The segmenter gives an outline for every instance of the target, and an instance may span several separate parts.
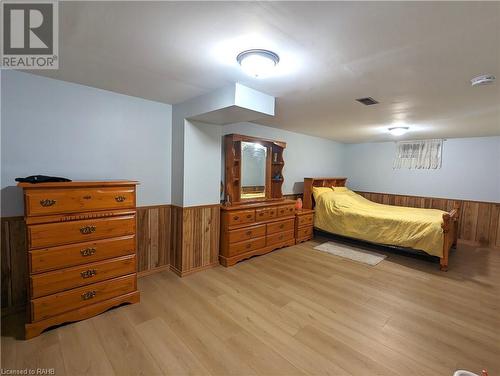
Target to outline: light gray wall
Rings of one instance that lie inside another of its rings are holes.
[[[198,136],[202,139],[209,140],[208,134],[205,138],[196,129],[199,125],[204,123],[192,121],[185,119],[198,115],[211,112],[234,105],[236,85],[232,84],[219,89],[213,92],[199,96],[173,106],[172,127],[172,197],[172,204],[179,206],[195,205],[201,201],[200,205],[219,202],[218,195],[214,198],[210,188],[206,191],[195,192],[195,187],[185,187],[185,181],[192,182],[196,181],[196,170],[200,170],[198,176],[207,177],[203,162],[199,160],[203,147],[199,142]],[[218,139],[220,132],[220,126],[215,126]],[[205,156],[210,160],[211,153],[207,150]],[[205,146],[210,150],[210,142]],[[190,194],[194,191],[194,196],[185,196]],[[216,163],[220,167],[220,160]],[[191,141],[189,137],[195,137]],[[207,187],[206,181],[203,187]],[[214,175],[218,179],[219,175]]]
[[[94,179],[135,179],[141,182],[138,191],[138,205],[150,205],[172,203],[186,206],[218,203],[220,182],[223,177],[222,135],[232,133],[286,141],[283,193],[302,193],[304,176],[347,176],[349,187],[359,190],[500,202],[500,137],[449,139],[444,143],[442,168],[438,170],[392,170],[396,143],[341,144],[333,141],[246,122],[222,126],[185,120],[197,105],[178,105],[173,117],[178,127],[172,130],[172,106],[84,86],[13,71],[2,71],[1,76],[1,166],[2,216],[23,215],[22,192],[15,187],[14,177],[36,174],[65,176],[75,180]],[[176,198],[171,200],[171,188],[177,189]]]
[[[345,145],[340,143],[329,140],[274,128],[247,122],[228,125],[223,126],[222,131],[223,135],[234,133],[277,140],[286,142],[287,146],[284,153],[284,158],[285,164],[283,172],[284,177],[283,190],[284,194],[303,193],[303,177],[333,176],[343,176],[344,172],[343,166],[344,160],[343,155]]]
[[[221,126],[212,124],[190,121],[185,120],[184,157],[184,169],[183,206],[192,206],[212,204],[218,204],[220,201],[220,182],[221,160],[220,156],[221,144]]]
[[[443,151],[442,168],[434,170],[420,170],[392,169],[397,144],[393,142],[354,144],[345,145],[345,173],[348,178],[348,186],[353,189],[367,191],[446,198],[451,198],[484,201],[500,202],[500,137],[480,137],[476,138],[449,139],[444,142]]]
[[[263,114],[267,115],[274,116],[275,112],[275,98],[272,96],[250,88],[246,86],[236,83],[235,86],[235,97],[234,101],[236,106],[244,108]]]
[[[201,121],[206,115],[210,118],[218,118],[221,124],[227,123],[227,116],[245,116],[246,112],[232,111],[236,108],[250,110],[251,116],[264,116],[258,111],[268,111],[263,114],[274,113],[274,98],[239,84],[232,84],[213,92],[173,105],[172,172],[172,204],[182,206],[191,206],[211,204],[216,204],[220,202],[221,161],[221,138],[222,126]],[[222,111],[215,117],[211,116],[217,111]],[[228,113],[223,109],[229,109]]]
[[[15,185],[14,178],[37,174],[63,176],[75,180],[110,179],[132,179],[141,181],[138,190],[138,205],[168,204],[171,199],[171,106],[89,87],[14,71],[2,71],[1,86],[2,103],[1,154],[2,216],[23,215],[22,193]]]

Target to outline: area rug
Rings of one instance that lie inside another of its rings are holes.
[[[383,261],[386,257],[386,255],[380,254],[373,252],[343,245],[331,242],[327,242],[315,247],[314,249],[358,262],[369,265],[374,266]]]

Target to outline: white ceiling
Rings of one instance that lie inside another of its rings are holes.
[[[60,7],[60,69],[56,71],[32,71],[34,73],[167,103],[175,104],[234,82],[238,82],[277,97],[276,117],[264,119],[262,124],[346,142],[380,141],[394,139],[384,131],[393,122],[405,122],[415,129],[405,138],[458,137],[500,135],[500,2],[61,2]],[[260,80],[243,75],[235,60],[236,53],[248,48],[270,48],[281,56],[279,75]],[[499,78],[494,85],[472,88],[468,80],[481,73],[492,73]],[[354,98],[373,96],[380,104],[369,107],[356,103]]]

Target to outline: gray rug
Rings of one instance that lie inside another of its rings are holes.
[[[375,266],[386,258],[386,255],[380,254],[373,252],[339,244],[331,242],[327,242],[313,248],[316,250],[332,254],[341,257],[345,258],[368,265]]]

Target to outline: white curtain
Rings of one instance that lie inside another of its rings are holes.
[[[396,169],[406,168],[411,169],[437,169],[441,167],[443,139],[434,139],[432,140],[408,141],[398,142],[397,145],[396,156],[394,160],[393,168]]]

